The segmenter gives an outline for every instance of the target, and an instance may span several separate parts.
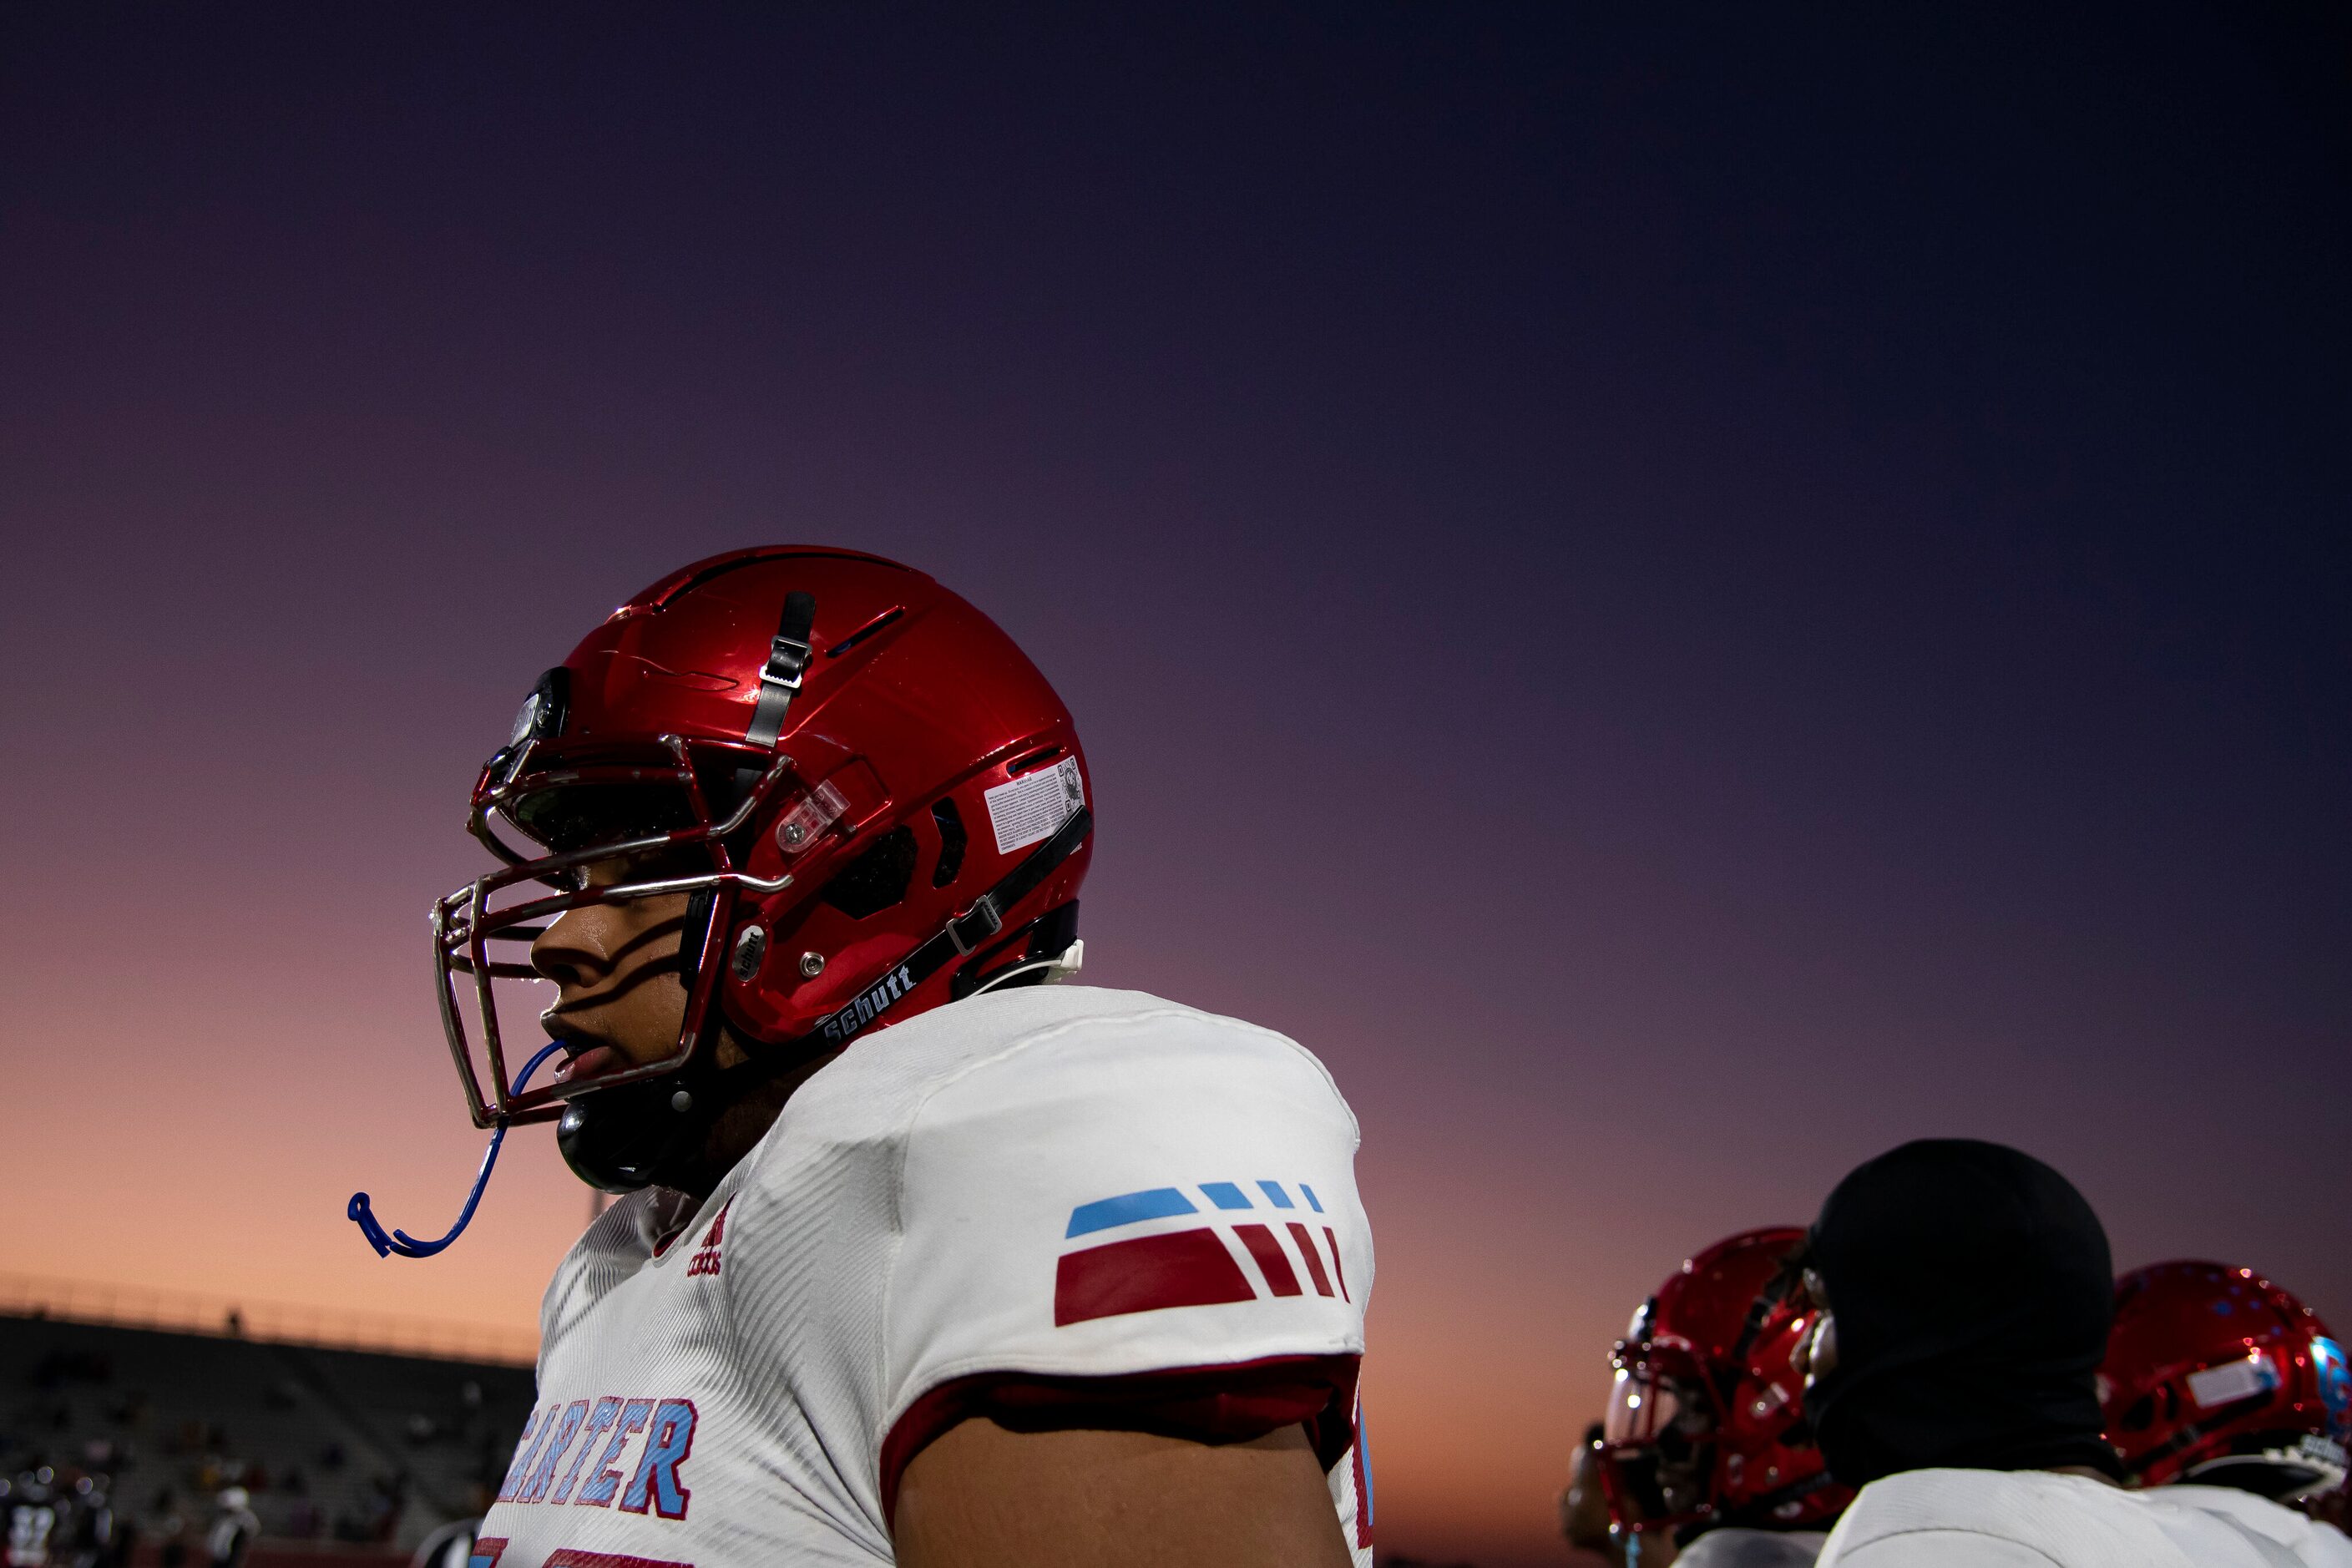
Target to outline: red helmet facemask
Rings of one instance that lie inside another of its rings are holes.
[[[754,1060],[724,1072],[772,1076],[881,1026],[1007,979],[1036,978],[1075,955],[1076,894],[1090,855],[1089,780],[1070,715],[1040,673],[992,621],[924,574],[876,557],[835,550],[782,547],[736,552],[682,569],[620,606],[541,681],[473,789],[468,827],[504,864],[436,902],[431,921],[441,1016],[472,1120],[487,1129],[563,1117],[566,1158],[585,1109],[656,1121],[674,1100],[709,1116],[726,1094],[714,1059],[721,1021]],[[508,1000],[509,983],[539,983],[527,947],[570,910],[681,893],[689,900],[676,966],[688,995],[676,1047],[657,1058],[535,1088],[510,1066],[509,1032],[528,1020],[561,1034],[561,1016]],[[655,1179],[658,1159],[642,1150],[620,1169],[581,1172],[594,1184],[623,1191]]]

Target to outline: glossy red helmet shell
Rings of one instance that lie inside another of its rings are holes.
[[[1068,926],[1092,846],[1087,836],[983,927],[975,904],[1061,827],[1085,832],[1092,786],[1071,717],[1050,685],[1013,642],[979,610],[922,573],[873,555],[816,546],[741,550],[689,565],[628,599],[547,675],[472,792],[472,827],[508,864],[436,903],[435,923],[445,1023],[477,1124],[547,1119],[568,1095],[678,1070],[698,1048],[713,1007],[751,1041],[834,1043],[944,1003],[984,971],[1001,970],[1048,914]],[[677,1052],[627,1072],[515,1093],[490,987],[496,978],[530,978],[529,966],[489,944],[525,942],[564,910],[649,889],[703,895],[709,910]],[[648,815],[632,846],[699,858],[691,876],[613,891],[574,886],[580,867],[614,851],[611,842],[576,842],[566,824],[610,815],[616,801]],[[898,965],[963,915],[952,963],[909,986]],[[772,742],[752,734],[764,687],[785,689],[779,669],[799,680]],[[803,654],[780,664],[789,595],[814,601]],[[476,1014],[488,1072],[478,1077],[466,1013]]]
[[[2200,1261],[2174,1261],[2145,1267],[2117,1279],[2115,1321],[2099,1382],[2109,1438],[2137,1485],[2189,1480],[2235,1485],[2280,1499],[2324,1494],[2346,1482],[2346,1444],[2352,1439],[2352,1389],[2343,1349],[2316,1314],[2286,1290],[2248,1268]]]
[[[1790,1265],[1806,1237],[1800,1227],[1778,1226],[1742,1232],[1694,1255],[1643,1308],[1612,1354],[1613,1381],[1602,1446],[1603,1479],[1614,1521],[1628,1531],[1686,1531],[1716,1523],[1789,1530],[1825,1526],[1852,1500],[1852,1491],[1831,1481],[1805,1422],[1791,1356],[1812,1322]]]
[[[1851,1502],[1854,1491],[1832,1480],[1801,1408],[1802,1382],[1794,1366],[1796,1353],[1815,1324],[1812,1311],[1801,1300],[1777,1302],[1760,1325],[1730,1396],[1717,1462],[1717,1510],[1731,1521],[1785,1529],[1827,1528]]]

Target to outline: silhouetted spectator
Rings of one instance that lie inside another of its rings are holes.
[[[217,1511],[206,1536],[206,1548],[212,1568],[240,1568],[260,1530],[258,1520],[249,1508],[249,1498],[241,1487],[230,1487],[220,1493]]]
[[[412,1555],[409,1568],[466,1568],[470,1561],[481,1520],[478,1518],[457,1521],[442,1527],[427,1536]]]
[[[51,1554],[53,1563],[61,1562],[68,1568],[98,1568],[108,1556],[115,1540],[115,1518],[110,1499],[110,1490],[103,1479],[85,1476],[77,1480],[74,1489],[75,1505],[56,1552]]]
[[[136,1549],[139,1531],[136,1521],[129,1512],[115,1515],[110,1539],[97,1561],[96,1568],[129,1568]]]

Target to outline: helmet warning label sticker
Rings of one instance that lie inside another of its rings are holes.
[[[1052,767],[1038,770],[983,792],[999,854],[1008,854],[1041,842],[1052,836],[1086,803],[1077,759],[1069,755]]]
[[[2267,1392],[2278,1384],[2279,1378],[2267,1358],[2257,1352],[2246,1359],[2229,1362],[2191,1373],[2187,1382],[2192,1396],[2200,1408],[2210,1408]]]

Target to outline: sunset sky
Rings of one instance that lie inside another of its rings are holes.
[[[1838,1174],[1909,1136],[2011,1141],[2073,1176],[2107,1221],[2120,1267],[2182,1255],[2254,1264],[2352,1328],[2352,145],[2345,36],[2285,9],[2154,5],[1864,10],[1421,7],[542,9],[12,7],[0,22],[0,775],[11,892],[0,909],[8,1169],[0,1268],[520,1326],[587,1207],[542,1128],[518,1134],[474,1232],[437,1261],[378,1261],[341,1214],[355,1186],[412,1232],[444,1228],[479,1156],[431,1008],[425,910],[480,867],[461,826],[467,788],[535,679],[620,599],[687,560],[751,542],[839,542],[918,563],[996,616],[1060,687],[1090,751],[1100,837],[1085,898],[1089,975],[1277,1026],[1322,1056],[1358,1110],[1381,1268],[1366,1379],[1385,1546],[1501,1568],[1560,1563],[1549,1503],[1628,1312],[1685,1254],[1738,1227],[1807,1220]]]

